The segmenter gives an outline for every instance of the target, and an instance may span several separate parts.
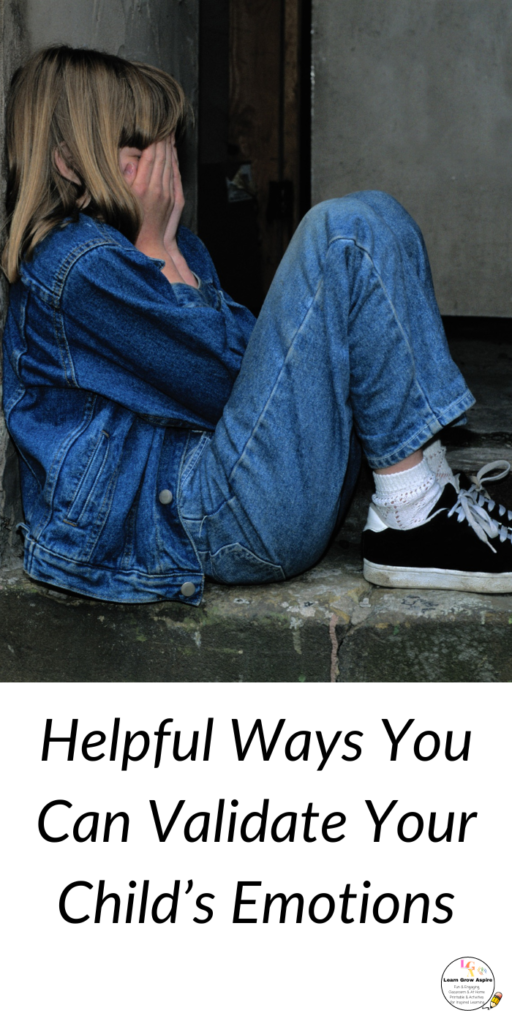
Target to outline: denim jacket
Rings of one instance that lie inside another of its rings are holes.
[[[180,521],[177,498],[182,478],[190,473],[231,392],[254,321],[253,315],[222,292],[212,261],[200,240],[181,227],[178,243],[190,267],[202,282],[198,290],[184,284],[171,285],[161,272],[162,262],[146,257],[117,230],[82,213],[76,221],[64,222],[39,244],[32,259],[22,263],[20,280],[12,286],[4,342],[4,407],[8,428],[19,452],[25,519],[25,570],[36,579],[93,597],[118,602],[145,602],[166,599],[199,605],[204,581],[196,551]]]

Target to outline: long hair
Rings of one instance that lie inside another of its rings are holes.
[[[154,67],[92,50],[55,46],[36,53],[14,75],[7,103],[6,124],[8,166],[7,201],[8,240],[2,256],[3,269],[11,282],[17,279],[21,260],[30,258],[36,245],[64,218],[77,216],[81,204],[87,199],[87,212],[116,228],[134,242],[141,227],[141,211],[137,200],[126,183],[120,170],[118,150],[125,145],[143,148],[184,127],[189,110],[182,88],[170,75]],[[64,179],[58,172],[54,157],[56,149],[62,153],[81,184]]]

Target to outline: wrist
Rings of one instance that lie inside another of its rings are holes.
[[[195,288],[199,287],[197,278],[190,269],[185,259],[181,253],[175,241],[169,243],[166,242],[166,252],[180,274],[184,282]]]
[[[170,283],[187,283],[165,247],[154,242],[146,242],[139,237],[135,243],[135,247],[150,259],[156,259],[161,261],[165,264],[161,269],[164,275]]]
[[[162,235],[154,231],[146,229],[143,226],[140,231],[135,242],[135,247],[144,254],[152,258],[156,258],[166,260],[168,255],[164,239]]]

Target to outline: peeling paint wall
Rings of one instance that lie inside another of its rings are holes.
[[[512,6],[508,0],[314,0],[313,45],[314,99],[312,152],[314,202],[361,189],[385,189],[406,205],[423,229],[431,257],[437,295],[443,314],[512,317],[512,289],[510,279],[510,257],[512,242]]]
[[[177,76],[193,99],[197,88],[198,0],[25,0],[28,41],[31,50],[54,43],[64,43],[74,46],[87,46],[112,52],[129,59],[137,59],[152,62]]]
[[[199,16],[199,0],[0,0],[0,146],[3,153],[5,93],[14,70],[31,51],[55,43],[59,43],[103,49],[130,59],[139,59],[161,67],[175,76],[182,84],[193,107],[197,111]],[[21,552],[21,543],[14,529],[22,517],[18,478],[17,459],[0,413],[0,563],[7,563]],[[194,228],[196,220],[196,199],[197,137],[196,128],[191,125],[180,154],[187,204],[183,221]],[[5,281],[0,274],[0,328],[4,322],[8,298]],[[2,167],[0,200],[3,205],[6,169]]]

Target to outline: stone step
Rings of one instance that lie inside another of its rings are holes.
[[[0,680],[21,681],[346,681],[500,681],[512,679],[512,595],[487,596],[449,591],[389,590],[372,586],[363,579],[359,548],[340,537],[317,567],[285,584],[245,587],[207,586],[202,607],[192,608],[169,602],[141,605],[119,605],[82,598],[30,581],[18,567],[0,572]]]

